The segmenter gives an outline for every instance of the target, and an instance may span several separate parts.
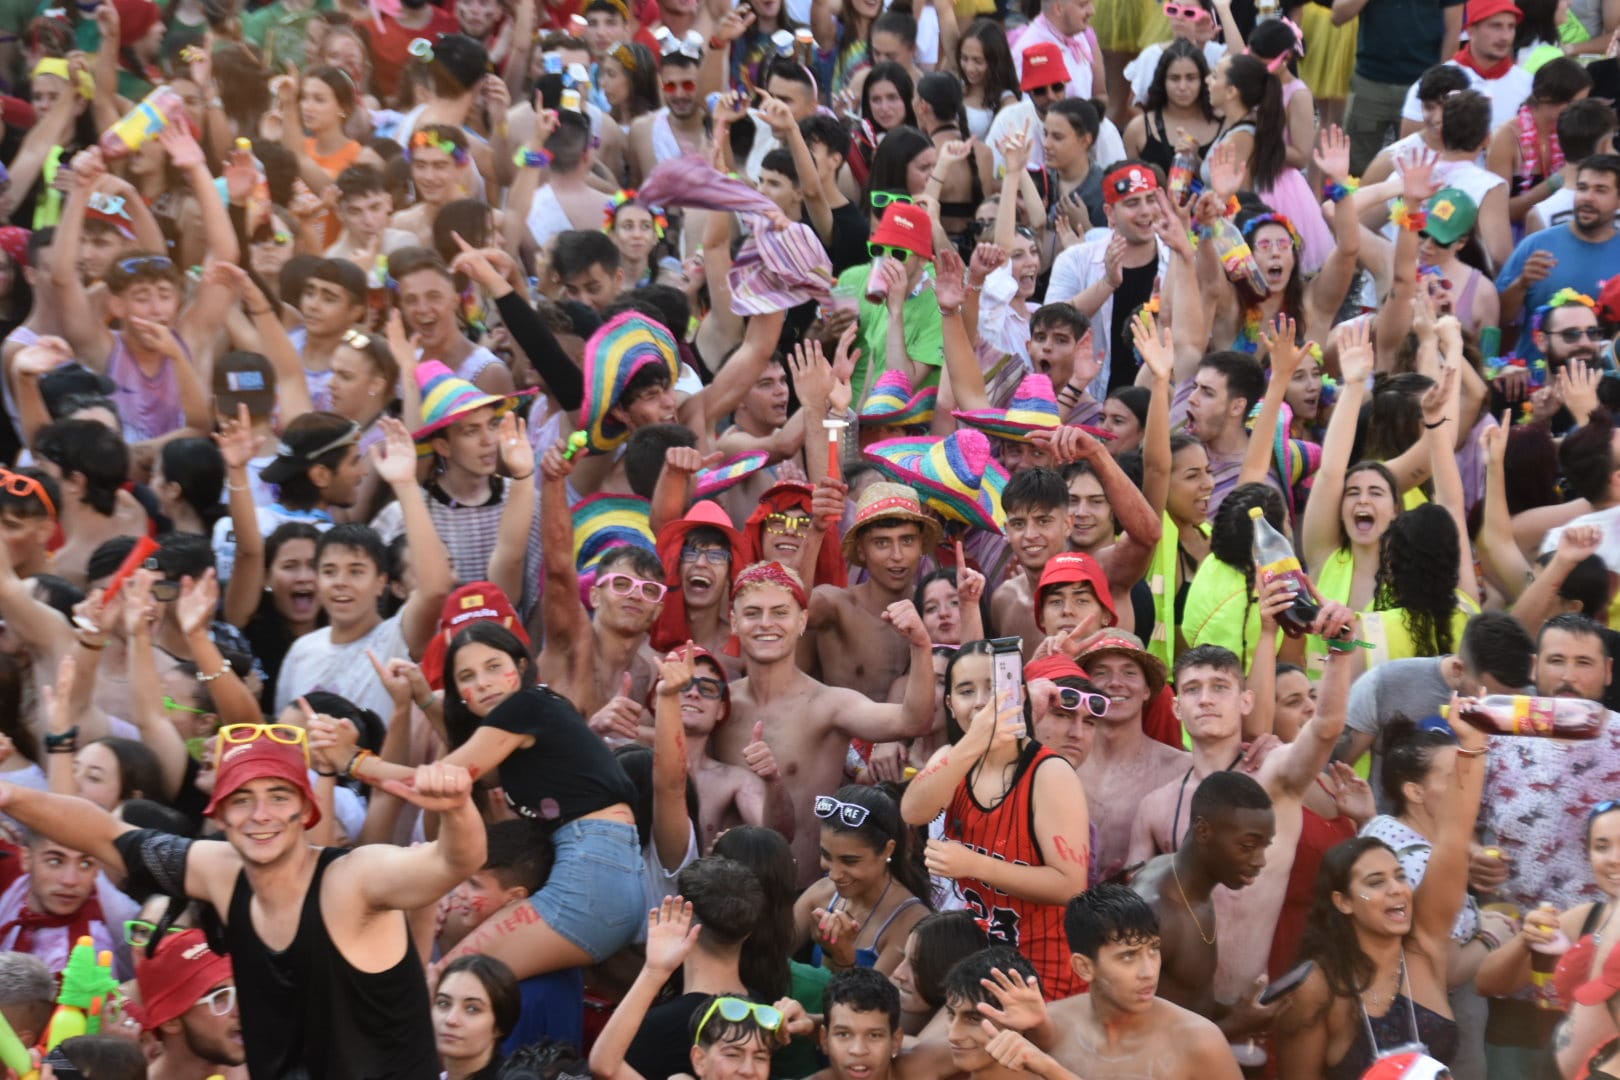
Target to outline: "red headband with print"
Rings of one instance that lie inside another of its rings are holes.
[[[1137,163],[1119,167],[1107,175],[1103,184],[1103,192],[1106,205],[1114,205],[1132,195],[1155,191],[1159,186],[1156,174],[1148,167]]]
[[[746,569],[735,578],[732,595],[740,594],[746,587],[754,585],[776,585],[788,590],[801,607],[808,607],[808,598],[802,585],[778,562],[758,563]]]

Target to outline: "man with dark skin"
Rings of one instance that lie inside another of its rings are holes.
[[[851,688],[876,701],[887,701],[890,688],[909,669],[910,649],[886,625],[885,614],[893,604],[913,598],[920,559],[937,545],[941,534],[939,524],[925,515],[912,488],[884,482],[870,485],[860,494],[854,526],[843,541],[846,560],[851,566],[867,568],[868,580],[848,587],[818,586],[810,597],[808,631],[799,644],[799,665],[831,685]]]
[[[1244,773],[1222,771],[1207,776],[1192,796],[1191,827],[1178,851],[1155,857],[1133,879],[1130,886],[1153,907],[1161,930],[1160,996],[1215,1021],[1230,1038],[1251,1033],[1242,1026],[1255,1017],[1246,1017],[1215,1002],[1213,990],[1218,958],[1216,916],[1212,893],[1217,884],[1235,892],[1254,882],[1265,865],[1267,848],[1276,830],[1271,800],[1259,783]]]

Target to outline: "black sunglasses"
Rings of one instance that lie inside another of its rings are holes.
[[[1553,333],[1565,344],[1575,344],[1584,339],[1595,342],[1604,340],[1605,334],[1602,328],[1597,326],[1583,328],[1572,327],[1559,330]]]

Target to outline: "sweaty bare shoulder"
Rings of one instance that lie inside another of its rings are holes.
[[[1163,1000],[1157,1002],[1157,1010],[1174,1018],[1165,1027],[1171,1043],[1183,1049],[1178,1058],[1180,1069],[1175,1075],[1185,1080],[1237,1080],[1242,1076],[1228,1042],[1214,1023],[1204,1017]]]

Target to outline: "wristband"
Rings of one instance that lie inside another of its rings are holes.
[[[1359,190],[1360,184],[1360,179],[1355,177],[1347,177],[1342,184],[1330,179],[1325,180],[1323,186],[1323,193],[1325,198],[1336,203]]]
[[[344,777],[358,780],[357,771],[358,767],[366,759],[374,756],[371,751],[364,749],[358,749],[341,772]]]
[[[195,677],[198,682],[202,684],[210,683],[223,677],[231,670],[228,662],[217,672],[210,675],[199,672]]]
[[[80,730],[78,724],[59,734],[46,734],[43,739],[44,748],[48,754],[76,752],[78,735]]]
[[[549,167],[552,161],[552,156],[548,151],[521,149],[514,154],[513,164],[521,168],[540,168]]]
[[[940,305],[939,310],[942,317],[949,317],[959,315],[963,307],[959,304],[949,308]]]
[[[1485,756],[1488,752],[1488,747],[1476,749],[1470,749],[1458,746],[1457,753],[1463,756],[1474,757]]]
[[[727,45],[722,39],[717,36],[712,36],[709,40],[709,47],[711,51],[719,51]]]
[[[1428,214],[1426,209],[1420,207],[1414,211],[1407,208],[1404,199],[1397,199],[1392,203],[1391,208],[1390,220],[1400,228],[1412,232],[1421,232],[1426,226]]]
[[[1429,430],[1435,430],[1445,425],[1451,419],[1447,417],[1433,423],[1424,422],[1424,427]]]

